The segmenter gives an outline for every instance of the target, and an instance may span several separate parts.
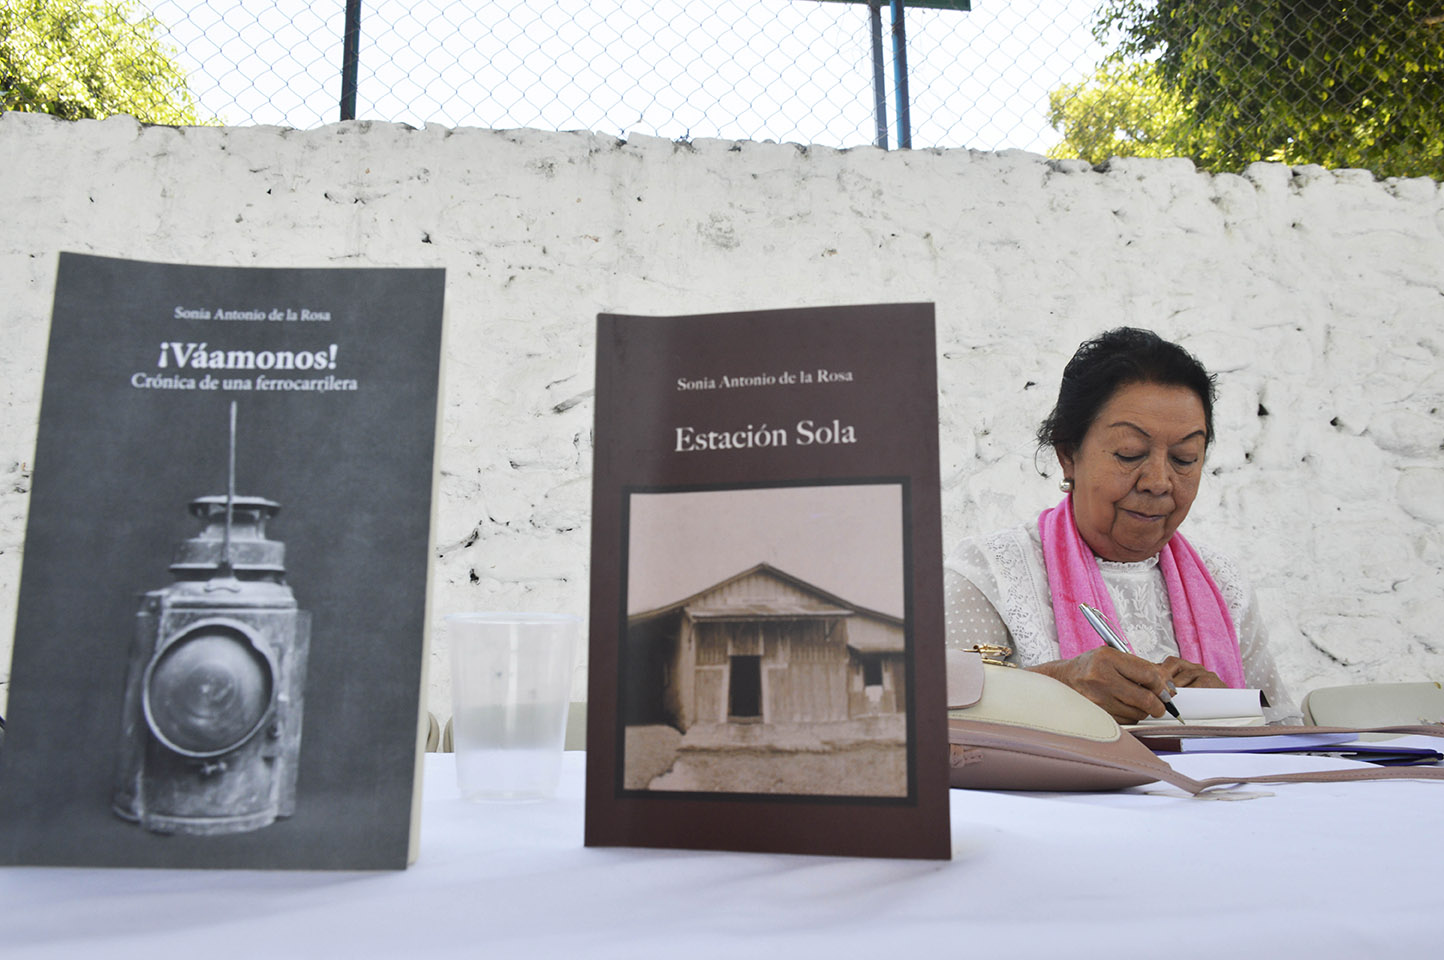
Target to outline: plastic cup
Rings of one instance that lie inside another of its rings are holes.
[[[554,795],[559,780],[571,684],[574,649],[579,631],[580,617],[562,614],[500,612],[447,615],[452,670],[453,736],[458,783],[464,800],[542,800]]]

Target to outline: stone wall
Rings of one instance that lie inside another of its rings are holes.
[[[586,610],[593,325],[597,311],[667,314],[846,303],[936,301],[938,313],[945,544],[1028,516],[1057,499],[1057,468],[1030,441],[1076,343],[1110,325],[1143,324],[1184,343],[1219,374],[1218,439],[1185,531],[1233,552],[1257,582],[1282,668],[1294,691],[1350,680],[1444,678],[1444,361],[1444,193],[1432,179],[1376,181],[1368,172],[1257,164],[1241,176],[1200,174],[1188,160],[1116,160],[1104,169],[1017,152],[838,150],[769,143],[708,141],[347,123],[320,129],[143,127],[126,118],[74,123],[10,112],[0,116],[0,333],[0,663],[11,639],[56,254],[63,250],[207,265],[446,267],[448,329],[430,704],[444,718],[450,689],[440,615],[465,608]]]

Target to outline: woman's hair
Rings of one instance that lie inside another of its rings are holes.
[[[1149,330],[1119,326],[1081,344],[1065,368],[1054,407],[1038,429],[1037,438],[1041,447],[1049,446],[1070,454],[1075,451],[1101,409],[1119,388],[1132,383],[1154,383],[1166,386],[1183,386],[1195,392],[1203,405],[1207,443],[1213,440],[1213,402],[1216,394],[1215,379],[1193,355]]]

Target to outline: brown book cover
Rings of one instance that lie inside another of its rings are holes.
[[[680,317],[598,316],[589,683],[586,844],[946,859],[950,856],[934,314],[931,303],[813,308]]]

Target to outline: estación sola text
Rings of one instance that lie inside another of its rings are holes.
[[[794,441],[796,446],[852,444],[857,442],[855,428],[834,418],[830,424],[819,425],[809,418],[795,424],[791,438],[784,428],[749,424],[745,428],[734,430],[700,430],[691,426],[677,427],[675,452],[693,452],[709,450],[730,450],[785,447]]]

